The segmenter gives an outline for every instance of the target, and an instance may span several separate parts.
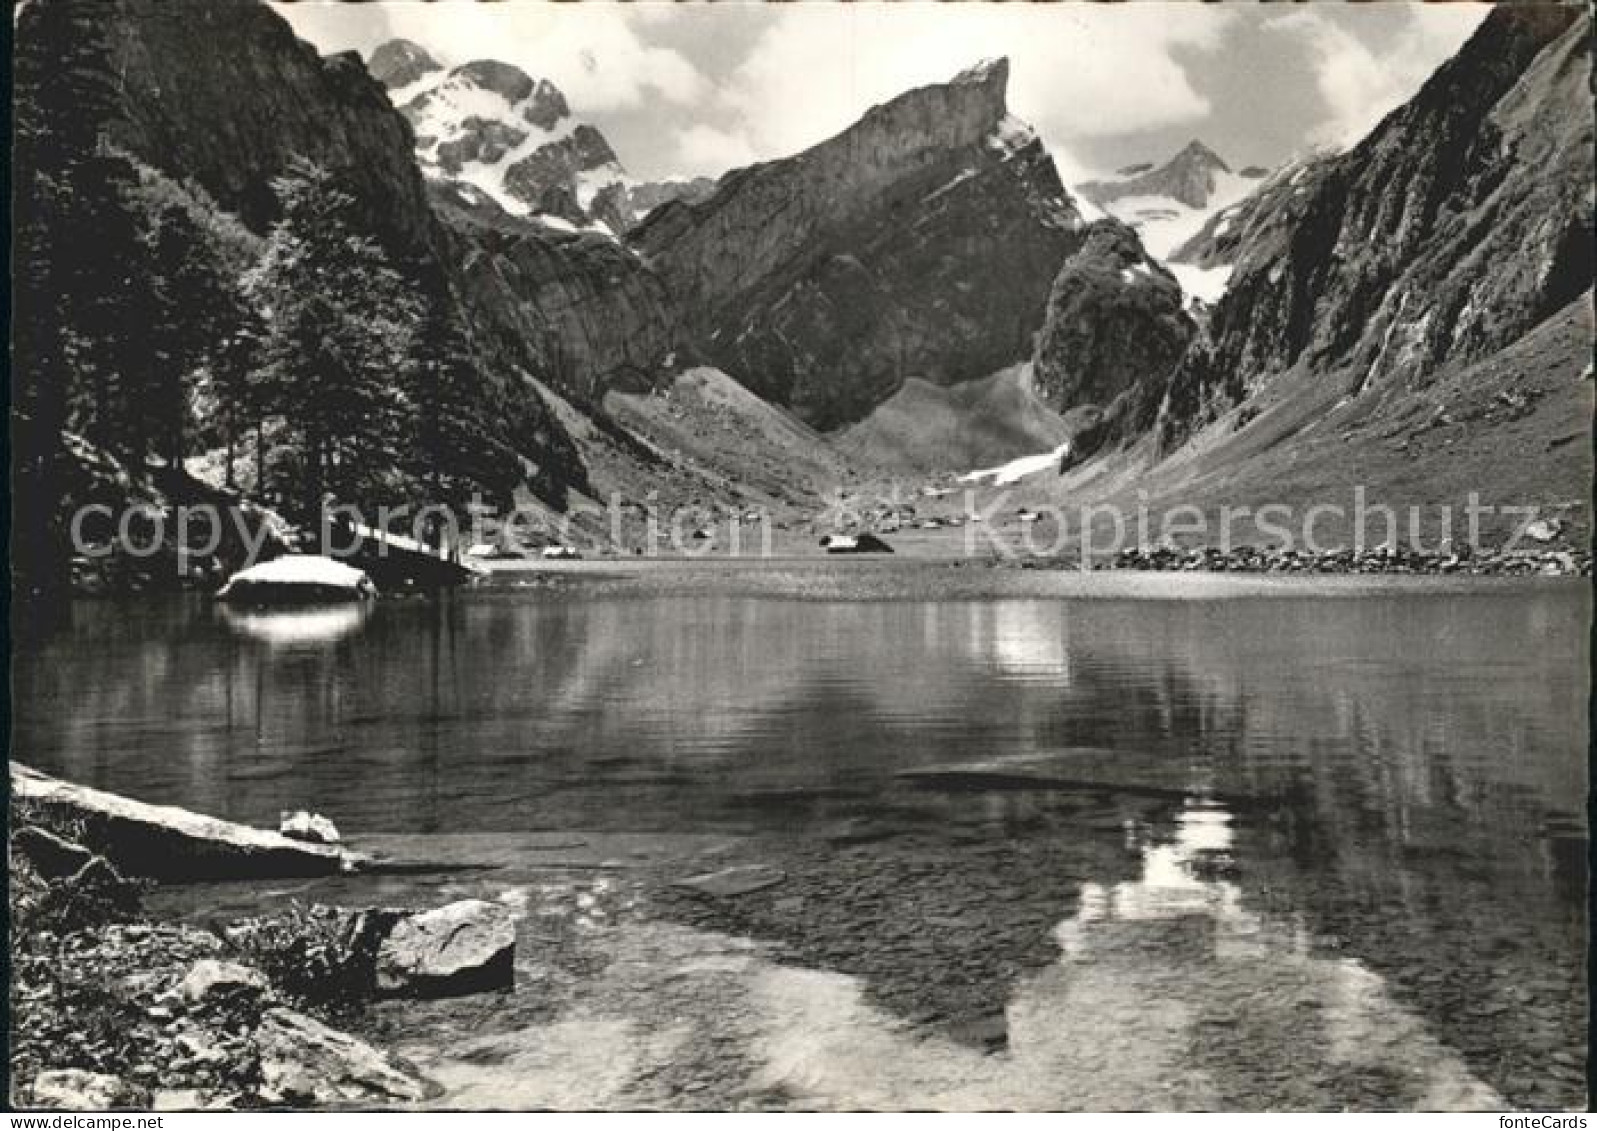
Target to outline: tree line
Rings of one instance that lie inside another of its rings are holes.
[[[79,5],[47,5],[34,19],[57,21],[16,52],[13,212],[14,266],[12,419],[15,565],[25,574],[30,554],[58,556],[63,542],[62,515],[50,511],[70,475],[62,435],[74,432],[136,472],[160,463],[176,469],[198,454],[220,464],[224,480],[300,521],[312,518],[327,494],[345,502],[462,502],[479,489],[503,496],[523,477],[524,465],[506,438],[516,427],[516,406],[481,376],[445,284],[416,265],[397,261],[362,221],[357,202],[328,168],[297,159],[272,184],[278,216],[265,233],[249,232],[196,185],[178,182],[117,148],[104,133],[117,99],[110,49]]]

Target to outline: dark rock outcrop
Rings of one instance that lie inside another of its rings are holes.
[[[702,203],[669,202],[654,210],[631,237],[671,293],[701,353],[768,399],[792,408],[809,423],[828,428],[858,419],[914,375],[941,385],[987,375],[1029,354],[1057,266],[1080,242],[1081,220],[1041,143],[1031,131],[1005,114],[1006,61],[997,61],[965,72],[947,84],[917,89],[873,109],[847,131],[798,155],[734,171]]]
[[[367,64],[368,72],[389,90],[402,88],[417,81],[426,75],[441,70],[441,65],[420,45],[405,39],[394,39],[379,46],[372,53]]]
[[[170,4],[147,0],[116,0],[92,5],[115,55],[118,115],[105,123],[107,138],[175,178],[198,181],[223,208],[235,212],[257,232],[278,213],[270,181],[283,173],[296,154],[336,170],[357,200],[366,224],[398,253],[417,254],[427,245],[431,222],[422,183],[411,156],[411,138],[402,119],[393,112],[384,89],[353,52],[324,57],[295,37],[285,20],[256,0],[223,0],[202,4]],[[29,13],[25,7],[19,18],[18,39],[28,35]],[[83,0],[42,0],[46,3],[79,3]]]
[[[563,93],[547,80],[538,80],[527,97],[521,111],[524,119],[540,129],[547,130],[553,129],[557,123],[570,115],[571,111]]]
[[[1127,197],[1156,196],[1167,197],[1193,208],[1206,207],[1216,187],[1218,174],[1230,172],[1229,166],[1201,141],[1193,140],[1166,164],[1155,169],[1148,165],[1133,165],[1119,171],[1123,179],[1083,183],[1077,190],[1094,204],[1105,205]]]
[[[1034,363],[1035,389],[1056,409],[1062,412],[1089,405],[1106,406],[1141,381],[1162,381],[1180,359],[1196,329],[1184,310],[1181,287],[1164,267],[1146,256],[1132,229],[1119,221],[1105,220],[1089,226],[1085,244],[1065,262],[1051,289],[1045,325],[1038,337]]]
[[[493,60],[476,60],[455,68],[450,77],[497,94],[507,102],[514,104],[530,97],[537,85],[532,78],[515,65]]]
[[[438,143],[435,157],[441,169],[451,174],[459,174],[467,162],[497,163],[528,138],[527,132],[505,122],[473,116],[465,119],[461,133],[450,140]]]
[[[1454,58],[1440,68],[1414,97],[1347,154],[1314,163],[1286,185],[1268,220],[1246,228],[1228,291],[1212,313],[1209,343],[1191,351],[1173,376],[1161,413],[1161,441],[1168,447],[1277,375],[1293,367],[1344,374],[1351,396],[1422,382],[1445,363],[1473,360],[1505,347],[1593,285],[1593,126],[1590,110],[1591,16],[1578,7],[1517,5],[1495,8]]]

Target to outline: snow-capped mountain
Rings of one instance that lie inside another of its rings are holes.
[[[1168,162],[1156,168],[1149,164],[1127,166],[1116,177],[1080,184],[1076,190],[1089,201],[1135,228],[1149,253],[1167,262],[1187,293],[1206,302],[1214,302],[1224,290],[1227,271],[1169,262],[1174,251],[1194,237],[1216,213],[1239,202],[1257,187],[1262,171],[1254,167],[1234,173],[1225,161],[1203,142],[1194,139]]]
[[[550,223],[586,226],[595,223],[590,209],[598,193],[612,185],[630,187],[630,180],[602,132],[573,116],[563,93],[546,79],[535,79],[515,65],[482,59],[446,70],[419,45],[395,39],[374,50],[367,67],[388,88],[391,99],[413,126],[419,163],[429,179],[456,183],[468,196],[474,189],[513,215],[536,216]]]

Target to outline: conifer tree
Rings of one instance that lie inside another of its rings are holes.
[[[374,498],[388,489],[410,428],[407,375],[419,311],[414,297],[380,245],[360,230],[353,201],[325,168],[300,160],[274,184],[282,216],[272,227],[261,262],[247,275],[246,286],[264,321],[259,354],[264,411],[282,420],[293,440],[294,456],[282,494],[306,519],[314,515],[326,494],[351,502]]]

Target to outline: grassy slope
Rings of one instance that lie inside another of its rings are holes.
[[[1511,346],[1479,362],[1446,370],[1421,387],[1367,390],[1355,399],[1343,398],[1350,378],[1291,374],[1250,403],[1261,414],[1238,430],[1234,411],[1159,465],[1149,468],[1145,449],[1116,454],[1045,486],[1045,494],[1054,501],[1107,499],[1135,505],[1138,490],[1146,491],[1156,506],[1188,502],[1212,511],[1222,505],[1255,506],[1277,501],[1302,510],[1318,502],[1352,505],[1354,487],[1364,485],[1370,504],[1423,505],[1429,512],[1421,529],[1430,532],[1440,525],[1439,506],[1452,504],[1458,532],[1469,493],[1478,492],[1482,501],[1502,505],[1534,504],[1571,521],[1570,542],[1583,545],[1591,535],[1592,432],[1593,386],[1583,375],[1592,355],[1593,317],[1590,295],[1559,312]],[[1517,520],[1500,516],[1482,523],[1487,534],[1500,538]],[[1339,524],[1329,518],[1320,529],[1335,532]]]
[[[644,395],[611,391],[604,397],[603,409],[615,420],[674,463],[694,469],[711,482],[732,484],[739,495],[756,504],[806,506],[854,475],[854,468],[819,435],[783,408],[768,403],[719,370],[702,366],[677,375],[669,386]]]
[[[945,388],[914,378],[864,419],[833,436],[834,445],[849,457],[908,472],[963,471],[998,465],[1016,458],[1054,449],[1070,434],[1065,422],[1031,390],[1030,365],[1017,365],[976,381]]]
[[[651,490],[664,508],[687,504],[770,509],[781,552],[815,553],[814,537],[831,526],[825,502],[840,486],[862,505],[888,498],[915,502],[921,519],[984,510],[1019,545],[1019,509],[1049,504],[1075,516],[1082,504],[1110,502],[1131,515],[1144,497],[1153,511],[1193,503],[1214,518],[1221,508],[1286,504],[1299,516],[1316,503],[1353,508],[1353,488],[1364,485],[1368,502],[1400,508],[1418,504],[1425,545],[1440,537],[1441,505],[1452,505],[1455,540],[1465,534],[1464,508],[1471,490],[1490,504],[1535,505],[1569,520],[1568,543],[1581,546],[1590,539],[1593,383],[1582,376],[1592,355],[1593,319],[1590,297],[1559,312],[1514,345],[1480,362],[1443,371],[1420,387],[1374,388],[1349,398],[1350,375],[1286,374],[1243,407],[1258,412],[1240,429],[1234,412],[1157,464],[1147,443],[1102,457],[1064,476],[1044,472],[1005,490],[985,487],[935,500],[920,497],[919,486],[1057,446],[1068,426],[1031,394],[1024,365],[951,390],[914,380],[864,421],[828,439],[714,369],[680,373],[669,387],[651,394],[610,393],[604,400],[605,427],[550,394],[556,413],[584,450],[598,495],[643,499]],[[942,557],[990,553],[984,529],[904,530],[888,538],[901,554]],[[1314,528],[1321,543],[1352,540],[1352,520],[1324,514]],[[1486,543],[1497,543],[1520,521],[1512,516],[1492,516],[1482,523]],[[1272,541],[1243,518],[1231,527],[1234,543]],[[1034,530],[1038,545],[1055,545],[1055,530],[1047,520]],[[1384,522],[1368,526],[1371,543],[1385,540]],[[1218,542],[1217,522],[1206,536],[1182,540]]]

